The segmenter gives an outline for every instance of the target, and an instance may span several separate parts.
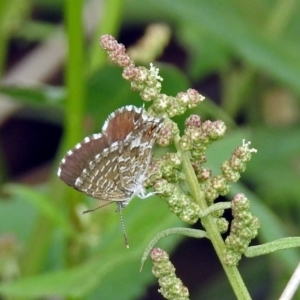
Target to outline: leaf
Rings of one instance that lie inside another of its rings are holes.
[[[72,229],[69,224],[65,219],[63,215],[61,215],[57,209],[52,204],[53,202],[47,197],[45,192],[38,191],[30,187],[24,185],[14,184],[6,184],[4,187],[4,192],[27,201],[37,208],[40,213],[46,217],[51,219],[60,229],[68,235],[74,234]]]
[[[266,16],[261,12],[261,26],[258,26],[256,18],[251,19],[247,13],[247,7],[242,11],[235,1],[203,0],[191,0],[187,2],[179,0],[166,0],[162,2],[151,0],[146,3],[134,0],[129,2],[130,5],[127,10],[129,17],[134,17],[129,13],[139,11],[138,17],[136,13],[135,19],[138,18],[144,22],[151,13],[156,15],[156,18],[162,18],[174,23],[179,28],[183,23],[187,31],[190,27],[194,34],[195,41],[205,33],[209,38],[214,39],[243,60],[265,73],[293,88],[295,91],[300,92],[299,78],[300,78],[300,60],[298,59],[299,45],[295,30],[277,40],[273,38],[267,38],[267,32],[262,30]],[[261,1],[256,3],[257,7],[251,0],[251,10],[256,12],[253,15],[260,13],[261,7]],[[273,6],[265,1],[264,5],[265,12],[269,12]],[[299,23],[299,19],[295,10],[294,15],[294,21]],[[201,47],[201,40],[198,46]]]
[[[259,192],[265,200],[270,206],[282,206],[286,203],[293,204],[299,208],[299,185],[300,175],[298,165],[300,149],[299,137],[300,133],[299,126],[295,126],[294,128],[266,128],[258,127],[253,129],[253,143],[259,150],[258,154],[255,158],[255,163],[249,165],[247,172],[247,175],[252,177],[251,181],[256,185]]]
[[[13,98],[23,104],[29,105],[40,106],[44,107],[44,108],[52,106],[59,108],[62,102],[65,98],[65,88],[57,87],[46,85],[35,88],[24,87],[12,86],[0,86],[0,93]]]
[[[154,197],[145,201],[134,200],[124,212],[125,223],[129,238],[130,247],[127,251],[124,244],[119,219],[116,219],[110,230],[104,233],[100,243],[95,250],[94,255],[84,263],[72,269],[46,273],[41,275],[29,278],[22,278],[14,282],[0,284],[0,293],[4,295],[28,297],[63,296],[82,297],[92,294],[96,294],[101,299],[100,294],[104,299],[108,292],[112,299],[129,299],[142,293],[146,284],[153,279],[149,271],[149,262],[146,261],[145,270],[141,273],[139,272],[141,256],[146,245],[154,234],[163,229],[182,225],[182,223],[167,210],[165,203],[157,198]],[[172,248],[182,237],[173,236],[165,239],[160,242],[163,247],[168,250]],[[122,280],[131,288],[117,289],[114,287],[123,285]]]
[[[15,197],[9,200],[5,199],[0,199],[0,234],[4,234],[11,233],[15,235],[24,243],[28,240],[34,224],[35,219],[36,221],[37,212],[19,197]]]

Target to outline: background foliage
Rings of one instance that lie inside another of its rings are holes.
[[[244,138],[252,140],[252,146],[258,149],[241,181],[233,186],[233,192],[244,192],[252,202],[252,212],[260,218],[261,226],[257,244],[282,237],[299,235],[300,128],[299,123],[300,76],[299,3],[294,0],[263,0],[242,1],[192,0],[188,1],[172,0],[157,1],[121,0],[64,1],[60,0],[1,0],[0,5],[0,70],[2,77],[0,89],[0,178],[2,186],[0,204],[0,293],[4,299],[33,298],[57,295],[65,299],[163,299],[157,292],[150,263],[146,262],[143,272],[139,274],[139,263],[143,250],[154,234],[161,230],[183,224],[169,212],[166,205],[156,197],[144,201],[136,199],[123,212],[131,249],[124,248],[119,216],[115,214],[113,205],[82,217],[81,211],[99,204],[68,188],[56,176],[57,166],[64,153],[88,134],[99,131],[108,113],[126,104],[143,105],[121,76],[121,70],[106,64],[106,58],[98,43],[100,34],[110,33],[127,47],[136,43],[148,25],[157,22],[167,24],[172,31],[171,41],[155,64],[159,66],[163,77],[163,92],[172,95],[193,86],[208,99],[192,112],[200,114],[202,119],[223,119],[228,127],[228,137],[212,146],[208,155],[208,165],[218,174],[220,164]],[[233,299],[233,294],[208,241],[184,240],[179,237],[168,237],[161,242],[160,246],[170,251],[179,276],[190,289],[192,299],[214,299],[221,295],[223,299]],[[297,251],[289,250],[263,257],[243,260],[239,268],[254,299],[277,299],[300,258]],[[176,118],[181,125],[185,118]],[[166,149],[157,149],[155,156]]]

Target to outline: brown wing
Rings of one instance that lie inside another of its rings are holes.
[[[136,129],[141,126],[143,109],[141,108],[137,108],[133,106],[124,106],[111,114],[106,121],[103,127],[103,132],[107,137],[110,143],[117,141],[124,141],[128,135],[133,133]]]
[[[67,154],[61,161],[58,172],[58,176],[67,184],[83,192],[92,197],[99,199],[113,201],[124,201],[131,198],[137,184],[147,170],[151,157],[152,147],[157,133],[162,123],[162,119],[147,116],[144,112],[142,108],[137,108],[133,106],[125,106],[112,113],[108,118],[104,125],[102,134],[95,134],[86,138],[72,149]]]
[[[82,142],[77,144],[72,150],[68,151],[66,155],[62,160],[59,167],[58,172],[58,176],[67,184],[71,186],[76,188],[75,183],[78,177],[82,174],[83,170],[88,168],[91,160],[105,149],[109,148],[109,144],[106,137],[100,134],[95,134],[85,138]]]
[[[121,142],[115,142],[112,146],[102,151],[100,155],[97,155],[94,159],[90,161],[89,166],[84,170],[77,180],[75,184],[76,188],[90,196],[98,199],[112,201],[121,201],[128,200],[131,195],[127,193],[122,187],[120,183],[120,174],[118,168],[118,157],[123,150]]]

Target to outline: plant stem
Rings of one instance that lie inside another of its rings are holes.
[[[68,50],[65,74],[67,90],[67,95],[65,117],[65,122],[64,126],[65,130],[64,137],[64,146],[68,149],[72,147],[82,139],[83,135],[84,104],[85,96],[85,88],[84,49],[84,37],[83,18],[82,14],[83,10],[83,1],[81,0],[71,1],[73,0],[67,0],[65,4],[65,13]],[[82,194],[68,188],[64,198],[66,199],[69,213],[69,219],[74,228],[78,232],[80,232],[80,223],[76,214],[76,206],[81,202],[83,197]],[[66,259],[68,266],[73,265],[80,261],[80,250],[74,239],[70,239],[68,243],[68,247],[66,255]]]
[[[214,204],[213,204],[205,209],[203,212],[202,210],[199,216],[201,218],[206,216],[216,211],[227,209],[231,208],[231,203],[229,202],[222,202]]]
[[[230,283],[237,298],[238,299],[249,300],[251,298],[247,289],[237,268],[238,267],[226,266],[223,261],[223,255],[225,247],[224,242],[216,225],[212,216],[211,215],[207,215],[200,219],[212,243],[221,263]],[[181,156],[183,170],[186,176],[186,181],[189,186],[190,193],[195,202],[199,205],[201,210],[207,210],[207,205],[205,199],[204,191],[201,189],[195,174],[191,163],[188,154],[181,149],[179,141],[180,141],[180,137],[177,135],[174,139],[174,143],[177,149]]]
[[[166,236],[173,234],[179,235],[177,234],[179,234],[191,237],[198,238],[207,238],[207,234],[206,231],[182,227],[171,228],[160,232],[148,243],[141,260],[141,266],[140,271],[141,273],[144,263],[149,255],[149,254],[155,245],[158,241]]]
[[[267,243],[256,246],[252,246],[247,249],[244,253],[246,257],[253,257],[267,254],[280,250],[287,249],[295,247],[300,247],[300,237],[285,237],[287,238],[283,238]]]

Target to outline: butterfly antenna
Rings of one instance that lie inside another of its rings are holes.
[[[86,210],[82,212],[84,214],[92,212],[99,209],[112,203],[113,202],[109,202],[93,209]]]
[[[125,227],[123,216],[122,212],[122,208],[119,204],[118,211],[119,209],[120,218],[122,229],[124,235],[124,239],[127,250],[129,247],[128,239]]]

